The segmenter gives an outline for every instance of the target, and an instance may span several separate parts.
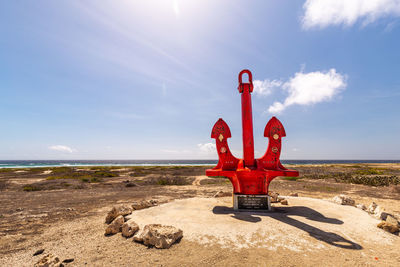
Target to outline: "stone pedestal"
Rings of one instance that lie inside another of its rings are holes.
[[[248,210],[249,211],[270,211],[271,209],[271,205],[270,196],[266,195],[254,195],[238,194],[234,194],[233,197],[233,204],[234,210],[244,211]]]

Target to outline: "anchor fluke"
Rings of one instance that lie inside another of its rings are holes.
[[[231,137],[231,133],[229,127],[224,120],[220,118],[213,126],[211,134],[211,138],[213,138],[216,140],[216,144],[217,152],[219,157],[219,161],[217,165],[214,169],[236,169],[239,159],[233,156],[229,148],[228,144],[227,139]]]
[[[223,137],[224,138],[229,138],[231,137],[231,133],[229,128],[225,121],[221,118],[219,118],[219,119],[214,125],[212,129],[211,136],[211,138],[220,138],[221,134]]]
[[[264,130],[264,137],[273,138],[275,139],[277,134],[281,137],[285,137],[286,135],[285,129],[284,128],[282,124],[276,117],[272,117],[268,122]]]

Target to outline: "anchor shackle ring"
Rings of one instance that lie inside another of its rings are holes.
[[[247,69],[243,69],[239,74],[238,78],[239,84],[238,89],[240,93],[243,93],[244,87],[245,86],[249,86],[249,92],[253,92],[253,86],[252,77],[252,73]],[[242,81],[242,77],[245,72],[248,76],[249,83],[243,83]]]

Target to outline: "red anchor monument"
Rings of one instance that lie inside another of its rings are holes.
[[[268,195],[268,188],[271,181],[278,176],[286,176],[295,177],[299,175],[298,171],[285,168],[280,162],[281,144],[281,139],[286,136],[285,130],[282,124],[276,117],[272,117],[267,124],[264,131],[264,136],[270,139],[266,153],[259,159],[254,159],[254,144],[252,114],[251,93],[253,90],[252,75],[249,70],[242,70],[239,74],[239,84],[238,89],[241,94],[242,118],[243,154],[244,159],[239,159],[233,156],[228,145],[227,139],[231,137],[231,133],[229,128],[225,121],[221,118],[216,122],[212,129],[211,135],[216,141],[216,148],[218,153],[219,159],[217,166],[212,169],[206,170],[206,176],[223,176],[229,178],[233,186],[234,209],[245,209],[270,210],[270,199]],[[248,83],[242,83],[242,77],[245,72],[248,76]]]

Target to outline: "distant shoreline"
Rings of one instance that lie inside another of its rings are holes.
[[[123,167],[134,166],[208,166],[217,164],[218,160],[0,160],[0,168],[28,168],[51,167],[85,167],[108,166],[112,167],[119,166]],[[311,164],[349,164],[372,163],[400,163],[400,160],[282,160],[281,162],[284,164],[306,165]]]

